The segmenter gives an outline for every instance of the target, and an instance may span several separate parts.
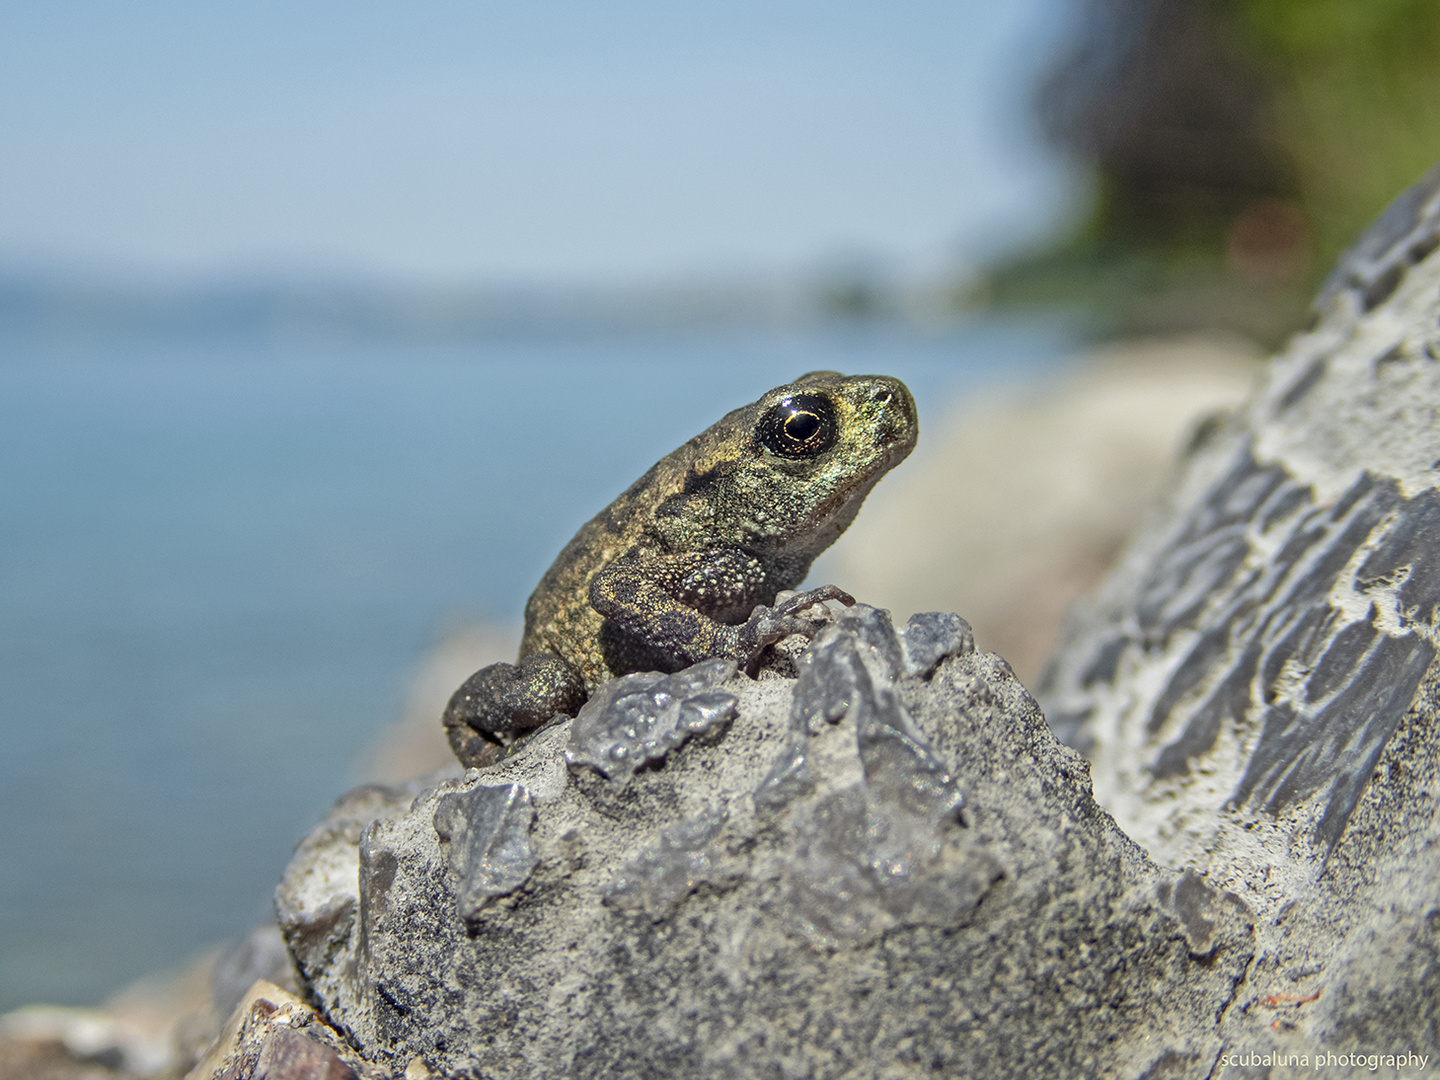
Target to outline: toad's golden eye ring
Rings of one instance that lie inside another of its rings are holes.
[[[762,417],[757,427],[757,437],[762,446],[778,456],[793,458],[813,457],[833,447],[838,435],[838,422],[833,404],[826,396],[813,394],[795,394],[782,399]]]

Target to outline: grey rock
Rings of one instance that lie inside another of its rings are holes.
[[[1396,200],[1341,259],[1322,287],[1315,307],[1322,314],[1339,295],[1349,292],[1352,302],[1363,311],[1369,311],[1388,298],[1412,266],[1426,258],[1440,243],[1440,164],[1437,164]]]
[[[459,882],[456,895],[458,912],[464,920],[474,920],[486,904],[521,887],[534,868],[537,859],[529,836],[535,817],[529,794],[520,784],[491,787],[479,786],[437,798],[433,824]]]
[[[275,898],[277,921],[303,984],[308,985],[317,972],[327,969],[339,956],[352,956],[360,910],[358,885],[362,862],[362,838],[377,822],[405,815],[422,785],[396,786],[366,785],[347,793],[337,800],[328,817],[300,843]]]
[[[888,611],[863,604],[856,604],[840,612],[833,623],[835,631],[850,637],[857,652],[867,663],[885,678],[898,678],[905,672],[905,657],[903,645],[894,628]]]
[[[591,766],[620,788],[638,768],[661,759],[687,739],[725,724],[734,714],[736,702],[734,696],[714,690],[736,672],[735,662],[717,657],[671,675],[649,672],[633,673],[603,684],[580,710],[571,727],[566,759],[571,766]]]
[[[754,794],[756,806],[777,807],[813,787],[813,777],[806,764],[809,735],[849,715],[856,726],[858,753],[871,789],[883,788],[888,783],[897,799],[903,797],[905,788],[926,789],[928,780],[944,776],[944,770],[890,689],[891,680],[906,674],[928,676],[943,658],[973,650],[973,639],[965,622],[954,615],[927,613],[914,616],[903,632],[897,634],[886,611],[858,603],[819,633],[801,659],[790,711],[790,727],[775,765]],[[964,797],[952,789],[943,796],[941,816],[959,809]]]
[[[817,734],[827,726],[845,715],[854,693],[856,677],[855,669],[861,662],[852,638],[835,625],[819,631],[811,648],[800,657],[799,672],[792,703],[792,726],[802,734]],[[832,647],[843,642],[844,648]]]
[[[257,980],[245,992],[207,1052],[186,1075],[187,1080],[394,1080],[394,1072],[362,1058],[304,1002],[266,980]]]
[[[804,728],[796,726],[792,707],[792,726],[778,744],[779,752],[771,769],[751,796],[757,809],[776,809],[783,806],[796,796],[810,791],[814,784],[814,775],[808,766],[809,738]]]
[[[857,749],[864,774],[866,790],[877,800],[898,813],[925,820],[932,828],[953,816],[964,804],[964,799],[943,761],[914,723],[892,688],[862,684],[857,687],[856,702],[852,709],[856,724]]]
[[[1238,1003],[1220,1026],[1228,1046],[1295,1057],[1316,1052],[1440,1054],[1440,831],[1433,794],[1440,789],[1435,733],[1440,707],[1440,449],[1435,420],[1440,408],[1440,177],[1439,166],[1397,202],[1341,263],[1317,303],[1318,322],[1275,358],[1253,400],[1184,461],[1172,499],[1094,596],[1074,614],[1039,693],[1056,732],[1093,762],[1097,798],[1154,858],[1237,895],[1256,916],[1259,951]]]
[[[905,667],[909,674],[928,677],[943,659],[974,651],[974,638],[970,625],[956,614],[940,612],[922,612],[912,616],[901,633]]]
[[[403,807],[399,796],[364,795],[376,818],[357,832],[352,799],[300,846],[278,893],[281,922],[313,999],[367,1057],[397,1071],[418,1057],[438,1076],[806,1077],[940,1075],[1139,1075],[1159,1061],[1184,1060],[1179,1075],[1204,1075],[1222,1047],[1214,1021],[1233,1000],[1254,951],[1247,909],[1203,879],[1156,867],[1092,800],[1086,763],[1056,740],[1031,698],[999,657],[974,651],[956,622],[939,621],[946,658],[907,664],[904,641],[882,612],[862,608],[823,630],[799,663],[799,679],[732,677],[713,689],[737,701],[729,727],[682,743],[617,787],[590,768],[566,767],[576,720],[542,730],[504,763],[441,782]],[[466,914],[462,873],[435,827],[439,808],[470,806],[520,784],[533,798],[533,869],[516,887]],[[347,882],[321,877],[319,867],[355,867]],[[813,672],[826,671],[847,688],[839,695]]]
[[[716,880],[715,867],[721,852],[711,850],[711,843],[727,820],[728,814],[722,809],[663,829],[656,845],[644,849],[622,869],[605,891],[605,899],[622,907],[647,910],[656,915],[663,915],[702,883]]]

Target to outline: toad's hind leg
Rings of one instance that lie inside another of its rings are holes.
[[[498,662],[475,672],[452,696],[441,718],[452,749],[465,767],[483,767],[500,759],[513,739],[550,721],[557,714],[573,716],[586,699],[583,681],[574,667],[553,652],[528,654],[516,665]]]

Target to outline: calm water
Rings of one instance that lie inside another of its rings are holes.
[[[408,674],[445,624],[461,619],[515,622],[531,587],[572,531],[662,455],[730,409],[811,368],[888,373],[908,380],[925,419],[978,385],[1046,374],[1071,344],[1056,326],[978,326],[936,338],[885,330],[791,336],[512,341],[460,348],[138,347],[0,355],[0,938],[0,1011],[32,1000],[90,1003],[133,977],[171,965],[262,918],[293,844],[351,779],[365,743],[396,717]]]

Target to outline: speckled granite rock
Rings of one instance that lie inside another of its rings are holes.
[[[590,725],[583,756],[572,752],[573,721],[541,731],[510,760],[420,792],[368,788],[346,799],[299,849],[276,898],[282,926],[314,1000],[366,1055],[396,1070],[425,1066],[445,1076],[803,1077],[944,1075],[1075,1076],[1204,1075],[1221,1047],[1215,1021],[1231,1003],[1254,952],[1248,909],[1195,874],[1157,868],[1092,801],[1086,763],[1054,738],[1032,700],[999,657],[975,651],[966,626],[953,616],[922,617],[897,637],[883,613],[861,607],[841,615],[800,659],[798,678],[749,679],[711,671],[692,688],[713,720],[616,784],[594,767],[606,741],[631,746],[645,702],[612,695],[612,711]]]
[[[1342,261],[1317,301],[1317,323],[1275,359],[1257,396],[1186,461],[1170,503],[1071,623],[1039,694],[1056,731],[1093,761],[1097,796],[1124,829],[1163,864],[1195,867],[1215,886],[1238,894],[1257,915],[1259,955],[1224,1030],[1228,1046],[1289,1055],[1350,1052],[1440,1054],[1440,830],[1434,813],[1440,782],[1436,729],[1440,716],[1440,626],[1440,171],[1439,166],[1394,205]],[[1252,1032],[1244,1014],[1268,1009],[1266,1002],[1284,1004],[1275,1027]]]

